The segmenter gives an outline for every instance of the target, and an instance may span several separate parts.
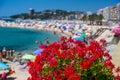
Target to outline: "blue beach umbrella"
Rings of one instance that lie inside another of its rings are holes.
[[[41,53],[43,50],[44,49],[39,49],[37,50],[36,50],[32,53],[36,55],[37,55]]]
[[[8,65],[2,62],[0,62],[0,69],[6,69],[10,68]]]
[[[66,26],[62,26],[62,28],[63,30],[67,30]]]
[[[83,38],[79,37],[75,37],[77,38],[74,38],[74,40],[77,40],[84,41]]]

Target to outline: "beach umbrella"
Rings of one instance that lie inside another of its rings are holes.
[[[73,25],[72,27],[71,25],[69,28],[68,26],[68,31],[73,31],[74,29]]]
[[[88,29],[84,27],[80,28],[84,31]]]
[[[86,33],[81,33],[81,37],[83,38],[87,36]]]
[[[22,59],[33,60],[35,59],[35,56],[31,54],[24,54],[22,57]]]
[[[79,38],[81,36],[77,35],[73,35],[73,38]]]
[[[10,68],[6,63],[0,62],[0,69],[6,69]]]
[[[76,30],[74,34],[78,35],[82,33],[78,31],[77,32]]]
[[[39,49],[37,50],[36,50],[32,53],[36,55],[37,55],[41,53],[43,50],[44,49]]]
[[[74,30],[78,30],[79,29],[79,25],[75,25],[75,26]]]
[[[81,33],[84,31],[81,29],[76,30]]]
[[[77,40],[84,41],[83,38],[79,37],[74,38],[75,42]]]
[[[66,26],[62,26],[62,28],[63,30],[67,30]]]
[[[87,37],[88,36],[92,35],[90,33],[86,33]]]
[[[83,27],[88,28],[90,27],[86,24],[83,24]]]

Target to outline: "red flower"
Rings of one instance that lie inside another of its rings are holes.
[[[68,80],[80,80],[80,75],[76,74],[74,75],[69,77]]]
[[[62,36],[60,40],[61,41],[63,41],[67,39],[65,36]]]
[[[71,66],[69,66],[67,65],[64,72],[65,76],[68,77],[74,75],[74,68]]]
[[[116,75],[118,76],[115,76],[115,80],[120,80],[120,75]]]
[[[85,54],[84,50],[85,51],[83,48],[79,47],[77,49],[78,56],[81,58],[84,58]]]
[[[106,60],[111,60],[112,58],[108,52],[106,52],[105,54],[104,52],[104,56]]]
[[[117,73],[120,72],[120,67],[117,67],[116,71]]]
[[[74,40],[70,37],[68,40],[68,42],[74,42]]]
[[[82,69],[86,69],[90,67],[92,64],[92,62],[88,60],[84,60],[86,61],[81,62],[80,66]]]
[[[42,77],[37,77],[36,80],[42,80]]]
[[[109,67],[111,70],[116,67],[115,66],[110,60],[105,60],[104,62],[104,66],[107,67]]]
[[[28,78],[28,80],[79,80],[83,78],[84,76],[81,75],[90,75],[90,77],[88,76],[85,78],[89,77],[89,78],[94,75],[93,74],[92,69],[90,73],[90,74],[85,71],[88,70],[92,68],[91,66],[95,66],[97,67],[96,63],[104,63],[104,66],[99,67],[102,68],[103,68],[103,72],[105,72],[110,73],[110,77],[113,76],[112,71],[113,73],[114,66],[111,61],[111,57],[108,52],[107,53],[105,48],[104,50],[104,46],[102,46],[96,41],[90,41],[92,42],[88,45],[85,44],[81,41],[76,41],[72,40],[72,38],[67,39],[66,37],[62,37],[60,41],[59,42],[55,42],[51,44],[50,44],[45,48],[41,54],[36,56],[36,58],[33,62],[31,61],[28,62],[29,72],[31,76],[31,77]],[[120,72],[120,68],[118,68],[117,67],[116,72]],[[101,43],[105,43],[105,41],[103,40],[101,40]],[[119,80],[119,76],[116,78]],[[94,77],[97,78],[97,75]],[[96,72],[95,72],[96,74],[98,73]],[[81,70],[82,68],[82,72]]]
[[[102,43],[106,43],[106,40],[104,39],[100,39],[101,44]]]
[[[57,77],[62,75],[62,70],[58,69],[59,70],[55,70],[54,73],[54,77],[56,77],[57,79]]]
[[[64,59],[66,58],[66,56],[65,52],[60,52],[59,54],[58,52],[58,57]]]
[[[44,76],[43,80],[53,80],[52,76],[53,75],[49,74],[45,76]]]
[[[31,80],[31,77],[28,77],[27,80]]]
[[[51,68],[57,65],[57,61],[56,58],[53,57],[50,62],[50,68]]]

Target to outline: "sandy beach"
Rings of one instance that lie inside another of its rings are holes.
[[[29,76],[28,69],[23,67],[26,65],[21,65],[17,62],[12,62],[8,60],[4,59],[3,58],[3,62],[5,62],[9,65],[11,69],[15,71],[15,73],[7,77],[7,80],[27,80],[27,79],[30,75]],[[0,73],[9,71],[7,70],[1,70]]]
[[[8,76],[8,80],[28,80],[26,79],[30,76],[28,72],[28,69],[26,68],[24,69],[23,67],[26,65],[21,65],[17,62],[12,62],[8,60],[4,60],[6,63],[7,61],[7,63],[11,68],[11,69],[15,70],[15,73],[10,76]],[[61,34],[68,37],[71,36],[73,36],[73,34],[67,31],[62,32],[59,28],[46,28],[48,27],[44,28],[43,29],[43,25],[39,25],[29,26],[25,26],[14,23],[15,24],[6,25],[4,24],[0,25],[0,26],[15,27],[17,26],[17,28],[25,28],[39,30],[43,30],[54,31],[59,34]],[[98,41],[102,38],[107,38],[110,34],[113,35],[109,30],[107,30],[99,36],[96,40],[98,40]],[[104,26],[93,26],[91,27],[93,31],[93,32],[98,31],[96,30],[100,28]]]

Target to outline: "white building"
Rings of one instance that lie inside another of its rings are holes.
[[[32,15],[35,13],[34,9],[33,8],[29,8],[29,14]]]
[[[110,20],[110,7],[107,7],[103,9],[103,14],[104,20]]]
[[[108,20],[106,21],[111,20],[115,21],[120,20],[120,3],[119,3],[114,6],[106,7],[102,9],[99,9],[97,13],[98,15],[102,14],[104,18],[104,20]]]
[[[103,9],[99,9],[97,13],[97,15],[103,15]]]
[[[117,14],[118,17],[119,22],[120,20],[120,3],[118,3],[117,6],[117,10],[118,16]]]
[[[116,20],[114,21],[118,20],[118,15],[117,6],[114,6],[110,7],[110,20]]]

